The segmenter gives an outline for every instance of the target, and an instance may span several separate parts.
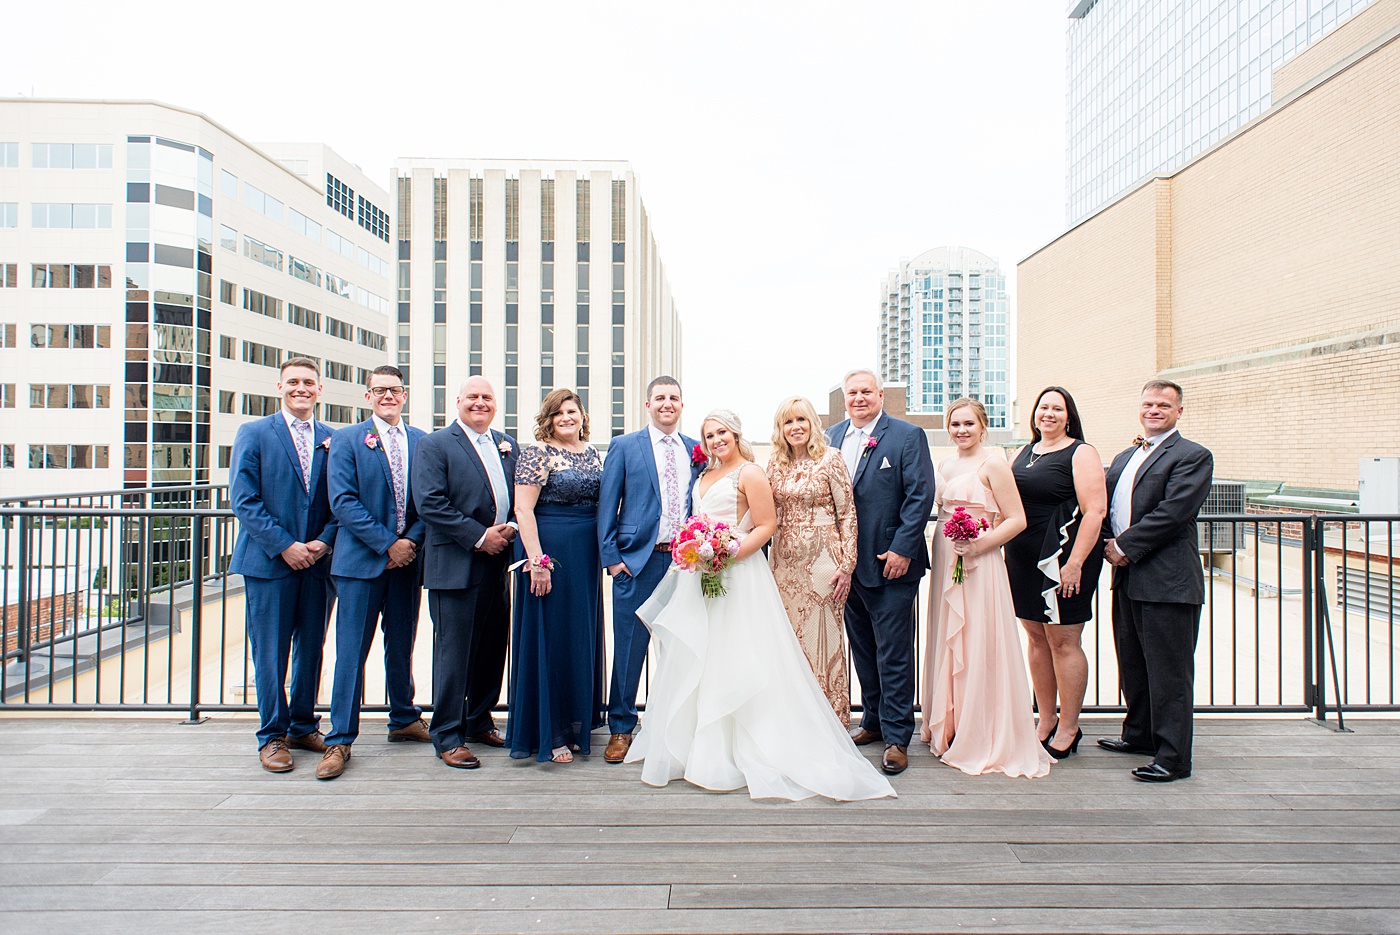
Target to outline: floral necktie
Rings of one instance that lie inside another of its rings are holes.
[[[309,494],[311,483],[310,475],[311,471],[312,449],[310,436],[311,424],[305,421],[298,421],[294,423],[296,430],[293,434],[300,462],[305,489]]]
[[[684,520],[680,494],[680,489],[676,456],[677,441],[672,435],[663,436],[663,444],[665,455],[664,467],[667,499],[665,520],[667,524],[663,532],[666,541],[672,540],[675,531]]]
[[[386,434],[386,444],[390,467],[395,504],[396,534],[402,534],[405,528],[406,494],[406,474],[404,466],[402,450],[399,437],[403,430],[398,426],[390,426]]]

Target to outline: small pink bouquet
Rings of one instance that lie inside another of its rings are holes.
[[[743,537],[727,523],[712,521],[707,515],[699,514],[688,518],[672,540],[672,556],[674,563],[688,572],[700,572],[702,592],[706,598],[718,597],[727,593],[722,581],[722,572],[735,561]]]
[[[943,531],[946,538],[952,541],[972,541],[979,537],[981,533],[991,528],[987,518],[972,519],[964,507],[958,506],[954,511],[950,519],[944,524]],[[952,581],[957,584],[963,583],[965,579],[963,555],[958,555],[952,573]]]

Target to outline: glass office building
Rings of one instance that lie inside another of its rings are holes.
[[[905,384],[908,413],[942,413],[947,403],[964,396],[980,399],[987,408],[991,429],[1007,428],[1009,411],[1009,329],[1010,305],[1005,276],[994,259],[965,247],[940,247],[903,262],[888,275],[882,289],[879,355],[881,377],[885,382]]]
[[[1067,28],[1066,221],[1072,225],[1098,210],[1147,176],[1174,170],[1264,112],[1272,103],[1271,72],[1368,5],[1369,0],[1073,0]]]

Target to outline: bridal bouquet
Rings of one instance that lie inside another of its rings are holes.
[[[702,592],[706,598],[718,597],[727,593],[722,581],[723,570],[733,563],[740,547],[742,536],[726,523],[713,521],[703,513],[689,518],[673,538],[672,557],[676,565],[690,572],[700,572]]]
[[[986,518],[973,519],[962,506],[955,508],[951,518],[945,523],[943,530],[945,537],[952,541],[973,541],[991,526]],[[965,578],[963,555],[958,555],[952,574],[952,581],[957,584],[963,583]]]

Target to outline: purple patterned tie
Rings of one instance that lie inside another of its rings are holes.
[[[666,541],[672,540],[676,530],[684,520],[680,498],[678,472],[675,449],[678,443],[673,436],[668,435],[663,438],[665,457],[665,479],[667,490],[666,518],[668,525],[663,532]]]
[[[296,430],[293,434],[302,470],[304,485],[309,494],[311,482],[310,478],[312,454],[309,436],[311,427],[310,423],[305,421],[298,421],[294,423]]]
[[[390,426],[386,434],[386,438],[395,503],[396,523],[395,534],[402,534],[405,527],[405,471],[399,437],[402,430],[397,426]]]

